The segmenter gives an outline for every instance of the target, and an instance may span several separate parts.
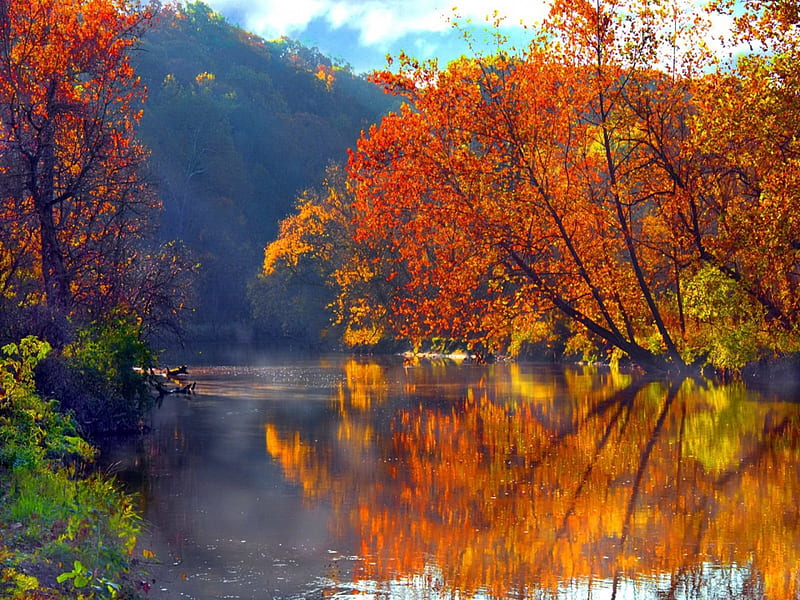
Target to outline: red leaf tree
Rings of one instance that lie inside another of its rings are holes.
[[[2,280],[4,294],[29,304],[45,304],[54,315],[98,316],[108,308],[136,301],[136,291],[130,288],[131,280],[142,280],[142,275],[129,277],[142,264],[153,258],[141,255],[138,245],[148,228],[148,216],[159,204],[140,174],[147,153],[133,136],[143,108],[146,91],[129,62],[139,34],[153,18],[150,9],[126,0],[0,0],[0,202],[1,252],[7,270]]]

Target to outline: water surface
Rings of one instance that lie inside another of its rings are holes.
[[[148,598],[373,598],[386,600],[456,598],[606,599],[798,598],[800,568],[800,407],[786,397],[758,395],[739,386],[717,387],[694,382],[653,382],[590,367],[501,364],[484,366],[443,363],[404,364],[399,360],[334,359],[284,362],[261,367],[190,368],[190,380],[197,380],[196,396],[169,396],[152,418],[152,431],[135,446],[115,455],[120,476],[139,494],[148,532],[143,542],[160,560]]]

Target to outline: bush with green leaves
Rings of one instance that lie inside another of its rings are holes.
[[[15,471],[19,469],[36,469],[42,467],[48,459],[57,457],[63,459],[73,456],[85,459],[91,458],[92,452],[89,446],[78,436],[74,422],[57,410],[57,402],[44,400],[35,393],[34,371],[37,364],[47,356],[51,349],[48,343],[29,336],[17,343],[4,346],[0,355],[0,467],[5,467]]]
[[[135,512],[132,500],[119,491],[113,481],[100,474],[80,476],[81,466],[94,459],[94,449],[79,436],[74,420],[59,411],[58,401],[42,399],[35,391],[34,373],[37,365],[51,351],[48,344],[33,337],[26,337],[21,342],[4,346],[0,352],[0,575],[0,597],[25,598],[29,591],[45,586],[57,591],[58,586],[72,598],[77,575],[48,583],[25,575],[35,564],[82,564],[92,575],[91,584],[78,594],[84,598],[115,598],[123,587],[131,554],[140,530],[140,518]]]
[[[145,407],[150,397],[144,374],[155,364],[154,356],[148,345],[142,340],[142,323],[136,316],[117,312],[101,320],[96,321],[78,333],[76,341],[65,349],[65,354],[73,358],[77,366],[85,372],[100,376],[102,380],[107,381],[129,402],[138,402],[141,409]]]
[[[148,373],[155,361],[154,355],[142,337],[142,324],[135,316],[116,312],[105,318],[94,322],[77,332],[74,341],[64,347],[61,354],[45,358],[36,369],[37,389],[41,396],[58,398],[62,411],[72,413],[83,434],[97,443],[103,435],[140,431],[144,415],[153,405],[154,397],[147,384]]]
[[[697,357],[704,357],[706,362],[718,368],[737,371],[758,357],[758,349],[764,335],[760,325],[764,321],[763,308],[746,293],[741,283],[714,267],[706,266],[698,271],[694,276],[683,281],[683,292],[686,317],[694,320],[686,351],[692,361]]]

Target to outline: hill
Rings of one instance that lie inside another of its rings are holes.
[[[316,50],[286,38],[268,42],[226,22],[206,5],[198,2],[165,12],[155,27],[147,32],[135,57],[137,71],[148,86],[149,96],[139,135],[152,152],[152,177],[164,204],[162,238],[182,240],[201,266],[196,301],[197,310],[190,335],[208,339],[249,338],[250,310],[246,298],[247,285],[260,269],[264,245],[276,237],[278,222],[291,211],[297,193],[320,182],[328,163],[346,161],[346,149],[354,144],[361,130],[380,119],[396,101],[343,65],[335,64]]]

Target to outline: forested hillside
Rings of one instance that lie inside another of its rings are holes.
[[[163,13],[158,23],[143,36],[141,48],[134,56],[136,69],[150,91],[140,129],[141,139],[151,151],[152,178],[164,204],[162,238],[182,240],[201,267],[194,302],[197,308],[189,334],[197,339],[227,339],[250,336],[247,284],[260,269],[265,244],[277,236],[277,223],[290,212],[299,191],[317,185],[330,161],[344,163],[348,146],[353,146],[361,131],[380,119],[395,100],[345,66],[333,64],[326,56],[287,39],[265,41],[234,26],[200,2]]]

